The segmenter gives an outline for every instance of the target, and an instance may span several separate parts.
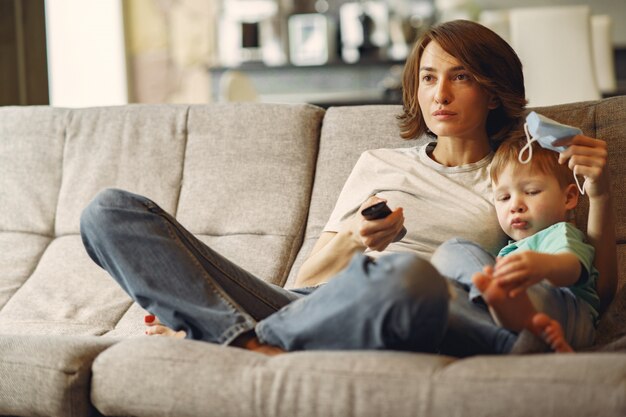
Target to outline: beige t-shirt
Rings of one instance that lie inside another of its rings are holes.
[[[407,235],[401,241],[390,244],[384,252],[365,251],[372,256],[395,252],[414,252],[425,259],[429,259],[436,248],[445,241],[453,237],[461,237],[477,243],[494,255],[506,244],[507,238],[500,228],[493,203],[489,170],[492,154],[475,163],[454,167],[446,167],[432,160],[427,154],[435,146],[431,143],[420,147],[392,149],[381,149],[366,151],[360,157],[344,186],[324,231],[338,232],[342,222],[353,215],[365,200],[373,195],[386,199],[390,208],[403,207]]]

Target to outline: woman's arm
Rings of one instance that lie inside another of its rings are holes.
[[[582,135],[577,135],[572,140],[569,147],[560,155],[559,162],[563,163],[567,162],[569,167],[578,175],[586,176],[585,189],[588,194],[590,203],[588,217],[587,234],[589,241],[595,248],[594,266],[599,270],[599,278],[597,282],[597,289],[601,302],[601,311],[605,310],[613,299],[617,286],[617,261],[615,223],[610,192],[610,181],[607,166],[607,158],[608,154],[606,142]]]
[[[362,252],[367,248],[382,251],[391,243],[402,227],[404,220],[402,209],[397,207],[387,218],[376,220],[367,220],[360,214],[362,209],[383,200],[376,197],[371,197],[362,205],[354,216],[343,223],[340,232],[326,232],[322,233],[314,246],[310,255],[300,268],[296,278],[296,287],[313,286],[326,282],[347,266],[355,253]]]

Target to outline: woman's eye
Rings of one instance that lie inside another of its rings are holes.
[[[470,76],[468,74],[464,73],[460,73],[455,76],[455,79],[462,81],[466,81],[470,79]]]
[[[422,81],[425,82],[429,82],[433,80],[433,79],[432,75],[425,75],[422,77]]]

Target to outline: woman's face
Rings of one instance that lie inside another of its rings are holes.
[[[444,137],[478,139],[487,139],[486,122],[489,111],[497,107],[497,100],[477,83],[472,74],[461,64],[459,60],[447,53],[437,42],[431,41],[424,50],[421,57],[419,71],[418,101],[426,124],[430,130],[440,139]]]

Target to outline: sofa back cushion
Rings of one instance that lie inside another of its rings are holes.
[[[250,103],[226,105],[135,105],[71,110],[48,108],[0,108],[0,271],[0,333],[99,335],[113,331],[115,335],[135,334],[143,312],[131,304],[130,299],[108,275],[89,259],[82,245],[79,233],[79,221],[82,210],[96,194],[104,188],[115,187],[148,196],[179,219],[189,230],[216,250],[262,278],[275,283],[283,283],[302,239],[310,197],[323,109],[308,105],[276,105]]]
[[[189,112],[187,149],[184,167],[183,180],[177,213],[177,219],[210,246],[245,269],[272,283],[283,285],[301,243],[309,205],[321,125],[324,109],[308,105],[288,105],[241,103],[192,107]]]
[[[304,241],[289,276],[286,287],[292,287],[299,267],[309,254],[328,219],[343,185],[360,155],[364,150],[386,147],[405,147],[416,146],[424,142],[426,138],[406,141],[400,138],[396,117],[401,112],[401,106],[391,105],[332,107],[327,110],[322,129],[314,183]]]
[[[4,107],[0,113],[0,231],[27,233],[49,236],[53,236],[59,189],[61,185],[63,152],[65,143],[66,124],[69,113],[67,110],[33,106],[34,107]]]

